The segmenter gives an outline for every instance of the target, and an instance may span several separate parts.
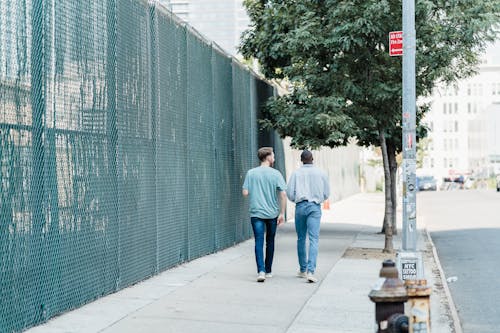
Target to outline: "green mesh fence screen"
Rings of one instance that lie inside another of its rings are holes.
[[[246,202],[241,195],[241,187],[246,170],[257,165],[256,150],[260,145],[275,146],[278,169],[284,173],[283,145],[275,133],[259,130],[259,107],[273,92],[273,88],[250,73],[153,2],[134,0],[76,1],[0,0],[0,332],[15,332],[40,323],[55,315],[130,285],[178,264],[222,249],[252,237]]]

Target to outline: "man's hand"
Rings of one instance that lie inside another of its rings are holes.
[[[280,197],[280,211],[282,212],[278,217],[278,225],[279,225],[285,222],[284,215],[285,210],[286,212],[286,203],[287,198],[286,193],[285,191],[282,191],[279,193]]]
[[[284,218],[284,214],[280,214],[278,217],[277,221],[278,225],[280,225],[285,222]]]

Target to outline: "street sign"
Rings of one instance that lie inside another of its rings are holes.
[[[401,270],[402,280],[409,280],[407,279],[416,280],[417,278],[417,263],[415,262],[402,262],[401,266]]]
[[[402,56],[403,54],[403,31],[394,31],[389,33],[389,55],[392,56]]]
[[[419,280],[425,278],[423,263],[423,258],[421,252],[398,252],[396,259],[396,264],[398,268],[399,278],[402,280]]]

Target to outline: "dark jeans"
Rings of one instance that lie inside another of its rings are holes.
[[[255,255],[257,267],[257,272],[271,273],[274,253],[274,243],[277,226],[277,218],[271,219],[263,219],[255,217],[251,217],[251,221],[255,239]],[[264,234],[266,241],[266,250],[265,261],[264,258],[263,249],[264,243]]]

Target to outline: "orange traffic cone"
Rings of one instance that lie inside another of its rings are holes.
[[[323,204],[323,209],[325,210],[329,210],[330,208],[330,204],[328,199],[324,201]]]

